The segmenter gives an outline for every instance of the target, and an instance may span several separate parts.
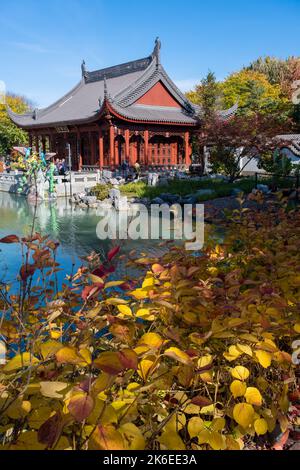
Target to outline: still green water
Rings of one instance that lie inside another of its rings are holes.
[[[66,198],[60,198],[52,203],[44,202],[37,205],[35,220],[35,231],[45,235],[49,235],[50,239],[58,241],[60,245],[57,255],[57,259],[63,270],[60,274],[60,282],[64,279],[66,274],[71,273],[73,264],[77,267],[83,264],[81,258],[94,251],[106,253],[112,245],[112,241],[103,241],[98,239],[96,233],[96,227],[101,218],[97,213],[97,209],[82,209],[70,204]],[[0,192],[0,238],[7,235],[14,234],[21,236],[28,235],[31,231],[35,210],[34,204],[27,201],[26,197]],[[7,245],[0,244],[0,282],[14,280],[21,264],[21,254],[18,244]],[[152,257],[163,255],[164,249],[159,247],[160,241],[151,240],[147,241],[143,240],[121,240],[121,253],[127,255],[135,248],[138,254],[143,252]],[[129,276],[134,273],[128,271],[125,261],[120,261],[114,277]]]

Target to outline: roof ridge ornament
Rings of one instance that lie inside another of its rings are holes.
[[[104,100],[107,100],[108,96],[108,91],[107,82],[106,75],[104,75]]]
[[[83,59],[81,66],[82,73],[82,77],[85,78],[87,77],[87,73],[85,60]]]
[[[33,111],[32,116],[34,120],[37,120],[38,114],[38,110],[36,107]]]
[[[160,37],[156,37],[154,50],[153,54],[156,60],[156,63],[157,69],[160,65],[160,56],[161,46],[161,42],[159,38]]]

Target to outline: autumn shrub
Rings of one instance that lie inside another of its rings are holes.
[[[263,204],[259,210],[237,209],[226,222],[224,243],[216,246],[214,239],[208,240],[202,253],[191,253],[178,246],[169,246],[169,251],[161,259],[137,258],[132,252],[127,261],[128,266],[141,267],[141,279],[111,280],[115,261],[119,255],[119,247],[112,248],[104,261],[95,255],[88,257],[86,264],[66,280],[60,292],[56,291],[55,274],[59,267],[55,261],[56,244],[37,234],[22,241],[12,235],[2,239],[1,243],[17,243],[24,254],[24,261],[19,274],[19,291],[5,286],[1,292],[1,334],[7,345],[9,361],[0,368],[0,423],[1,449],[63,449],[126,450],[150,449],[239,450],[252,444],[265,449],[272,445],[271,433],[287,431],[290,421],[289,409],[291,397],[299,394],[296,379],[296,367],[292,359],[292,342],[299,337],[300,267],[300,218],[298,209],[288,210],[282,203]]]
[[[90,190],[90,193],[95,196],[96,196],[98,200],[102,201],[108,198],[109,196],[109,192],[112,187],[112,185],[108,184],[98,184]]]

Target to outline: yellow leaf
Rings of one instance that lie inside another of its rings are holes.
[[[194,417],[190,419],[188,425],[188,432],[190,436],[191,439],[198,435],[205,427],[204,425],[204,421],[199,417]]]
[[[11,446],[9,450],[44,450],[46,446],[43,444],[39,443],[38,438],[37,432],[35,431],[27,431],[20,433],[20,434],[18,438],[17,443]]]
[[[143,289],[150,288],[155,286],[155,278],[151,275],[147,275],[143,282],[142,287]]]
[[[257,388],[253,387],[248,387],[245,393],[245,396],[247,403],[257,406],[261,406],[262,404],[262,397],[260,392]]]
[[[174,359],[177,361],[186,365],[190,365],[192,362],[190,357],[183,351],[176,347],[172,347],[168,349],[167,349],[164,354],[165,355]]]
[[[226,422],[224,418],[214,418],[210,426],[210,430],[220,432],[218,431],[222,431],[225,428],[226,424]]]
[[[164,428],[165,431],[176,432],[181,431],[179,430],[183,429],[186,424],[186,418],[184,413],[178,412],[177,413],[172,415],[172,416]]]
[[[51,398],[63,399],[67,391],[68,383],[62,382],[57,381],[57,382],[46,381],[42,381],[41,383],[40,381],[40,390],[42,395],[46,397]],[[62,392],[65,391],[64,393]]]
[[[142,300],[148,298],[148,291],[141,289],[137,289],[133,291],[129,294],[132,296],[136,299],[138,300]]]
[[[138,373],[141,378],[145,381],[146,381],[149,376],[153,370],[153,369],[155,362],[150,360],[144,359],[139,364],[138,369]]]
[[[106,282],[104,289],[112,288],[113,287],[117,287],[124,284],[126,282],[124,281],[112,281],[107,283]]]
[[[300,333],[300,323],[296,323],[294,326],[294,328],[295,332]]]
[[[62,348],[62,344],[60,342],[53,340],[48,340],[40,345],[41,354],[44,360],[45,360],[56,354],[56,352]]]
[[[126,305],[118,305],[117,307],[121,315],[127,317],[125,316],[130,317],[132,317],[133,316],[131,308]]]
[[[231,373],[232,377],[237,379],[243,381],[247,380],[250,374],[248,369],[243,366],[236,366],[235,368],[231,370]]]
[[[225,437],[223,436],[219,433],[215,431],[214,431],[210,433],[208,444],[211,446],[213,450],[223,450],[226,448],[226,444]]]
[[[231,383],[230,388],[230,390],[232,394],[234,397],[235,398],[239,397],[244,396],[245,393],[247,388],[246,384],[242,382],[239,380],[235,380]]]
[[[113,406],[111,405],[106,405],[104,401],[97,398],[95,404],[94,408],[91,413],[88,417],[87,419],[87,423],[95,425],[99,419],[99,416],[101,416],[101,424],[103,425],[107,425],[116,424],[118,420],[118,417],[116,412]]]
[[[251,357],[252,357],[253,353],[251,348],[250,346],[238,343],[237,345],[237,349],[241,351],[243,353]]]
[[[56,358],[58,362],[59,363],[66,364],[70,364],[86,366],[87,364],[85,360],[83,360],[83,358],[79,356],[75,348],[71,347],[64,347],[57,351],[56,354]]]
[[[145,333],[141,338],[138,343],[139,346],[144,345],[145,345],[152,349],[157,349],[161,347],[165,342],[161,336],[156,333]]]
[[[31,409],[31,405],[29,401],[24,401],[23,402],[21,398],[17,399],[10,405],[6,411],[7,416],[11,418],[12,419],[19,419],[23,418],[30,413]]]
[[[234,406],[233,413],[233,417],[236,422],[244,428],[248,428],[249,425],[252,424],[255,414],[255,412],[251,404],[243,403],[239,403]]]
[[[119,431],[123,436],[126,448],[127,449],[132,451],[135,450],[144,450],[146,445],[146,442],[140,429],[132,423],[126,423],[121,426],[120,425]]]
[[[87,348],[83,348],[79,350],[79,354],[83,359],[86,363],[86,364],[91,365],[92,363],[92,356],[90,350],[87,349]]]
[[[198,437],[198,442],[200,445],[203,444],[209,443],[210,435],[211,434],[209,430],[205,428],[204,429],[200,431],[197,437]]]
[[[29,367],[35,364],[39,364],[39,360],[28,352],[27,352],[22,353],[17,355],[13,358],[3,367],[2,371],[5,372],[12,372],[24,367]]]
[[[270,367],[272,361],[272,357],[271,353],[261,350],[256,350],[255,353],[256,357],[258,360],[258,361],[262,366],[262,367],[266,368]]]
[[[88,274],[89,279],[91,280],[93,284],[104,284],[104,280],[98,276],[97,276],[93,274]]]
[[[108,351],[100,354],[99,357],[94,360],[94,366],[100,369],[104,372],[110,375],[117,375],[121,372],[127,368],[122,364],[119,354],[120,353]]]
[[[125,305],[129,302],[120,298],[108,298],[110,299],[106,299],[105,302],[106,304],[111,305],[117,306],[121,305]]]
[[[149,309],[148,309],[142,308],[144,309],[139,309],[136,314],[136,315],[137,318],[141,318],[148,321],[153,321],[155,320],[155,316],[152,314],[151,313]]]
[[[172,450],[172,451],[179,450],[186,450],[186,448],[181,438],[176,431],[165,431],[158,440],[164,446],[163,449]]]
[[[122,434],[113,427],[115,426],[107,424],[109,425],[101,425],[97,426],[91,437],[89,441],[89,450],[106,450],[110,451],[119,450],[125,450],[124,440]]]
[[[267,433],[268,431],[268,425],[265,419],[261,418],[262,419],[257,419],[254,423],[254,428],[257,435],[263,435]]]
[[[50,417],[53,411],[49,406],[42,406],[33,410],[28,418],[28,423],[30,427],[36,430],[38,430],[44,422],[46,422]]]

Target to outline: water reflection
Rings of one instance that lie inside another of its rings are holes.
[[[80,257],[84,256],[95,250],[99,252],[106,252],[111,244],[109,240],[102,241],[97,238],[96,227],[100,219],[96,209],[83,209],[70,204],[67,199],[61,198],[53,202],[41,202],[36,208],[25,197],[0,192],[0,237],[10,234],[21,236],[28,235],[31,230],[32,223],[35,215],[35,231],[49,235],[51,239],[57,240],[61,245],[58,255],[58,259],[65,272],[70,272],[73,264],[77,266],[81,264]],[[21,255],[18,251],[18,245],[2,245],[0,255],[0,279],[13,276],[17,271],[20,265]],[[159,242],[154,240],[124,240],[122,244],[122,251],[125,255],[135,248],[138,252],[144,252],[151,256],[159,256],[165,250],[159,246]],[[118,267],[118,275],[128,275],[125,263]]]

